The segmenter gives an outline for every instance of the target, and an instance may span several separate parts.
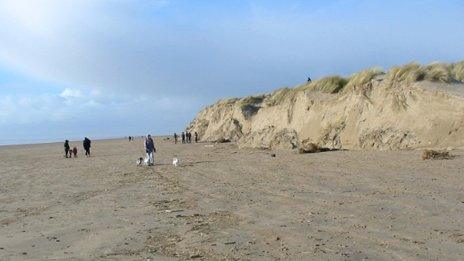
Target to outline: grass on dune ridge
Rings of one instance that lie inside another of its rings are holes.
[[[409,84],[420,81],[426,81],[448,83],[464,83],[464,61],[450,64],[442,63],[432,63],[428,65],[421,65],[417,63],[411,63],[401,66],[396,66],[385,72],[378,68],[372,68],[361,71],[346,78],[339,76],[328,76],[312,82],[303,84],[293,88],[282,88],[275,91],[270,94],[264,95],[251,96],[238,100],[242,105],[251,104],[259,104],[263,102],[268,106],[272,106],[280,104],[284,101],[294,99],[299,92],[306,91],[316,91],[333,94],[362,88],[379,76],[384,75],[391,87],[404,83]]]

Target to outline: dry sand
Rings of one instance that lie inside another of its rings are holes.
[[[282,259],[305,260],[464,260],[464,151],[452,151],[457,157],[451,160],[433,161],[421,161],[419,151],[341,151],[300,155],[290,151],[268,151],[249,149],[238,149],[235,143],[174,145],[157,137],[158,150],[155,167],[137,167],[134,162],[143,153],[141,139],[131,143],[125,140],[94,141],[92,158],[65,159],[62,155],[62,144],[53,144],[0,147],[0,260],[45,259],[84,259],[161,260],[198,258],[203,259],[277,260]],[[174,155],[181,159],[182,166],[174,167],[170,164]]]

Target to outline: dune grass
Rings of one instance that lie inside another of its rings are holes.
[[[241,105],[243,105],[258,104],[262,102],[265,98],[267,96],[263,95],[258,95],[254,96],[250,96],[240,99],[240,101]]]
[[[433,63],[423,66],[417,63],[412,63],[405,65],[391,68],[388,72],[387,76],[392,86],[396,84],[403,83],[411,83],[425,80],[433,82],[451,83],[458,82],[464,82],[464,61],[455,64]]]
[[[339,92],[347,85],[348,81],[348,80],[342,77],[338,76],[329,76],[316,81],[309,84],[308,89],[314,91],[319,91],[321,92],[334,94]]]
[[[265,100],[265,104],[268,106],[274,106],[282,103],[287,100],[290,100],[295,98],[297,94],[306,91],[318,91],[326,93],[337,93],[345,87],[349,80],[339,76],[329,76],[313,82],[301,85],[295,88],[283,88],[276,91],[270,94]]]
[[[451,69],[452,77],[458,81],[463,82],[464,82],[464,61],[462,61],[455,64],[453,64],[453,68]]]
[[[455,64],[433,63],[423,66],[417,63],[411,63],[401,66],[392,67],[389,71],[385,72],[378,68],[370,68],[354,74],[347,78],[339,76],[329,76],[310,83],[303,84],[294,88],[284,88],[277,90],[266,96],[259,96],[259,99],[263,98],[264,103],[268,106],[274,106],[280,104],[285,101],[290,99],[294,99],[298,93],[306,91],[317,91],[325,93],[335,94],[365,87],[369,83],[379,76],[384,75],[389,85],[392,87],[403,84],[409,84],[420,81],[426,81],[447,83],[460,82],[464,83],[464,60]]]
[[[425,77],[425,73],[421,66],[419,64],[415,63],[405,64],[407,65],[393,67],[388,71],[387,76],[387,78],[391,84],[392,86],[396,83],[412,83],[414,82],[423,80]]]
[[[354,90],[357,89],[361,88],[372,81],[373,80],[378,76],[385,74],[380,68],[370,68],[354,74],[350,76],[348,83],[344,89],[346,91]]]
[[[299,91],[298,88],[289,88],[285,88],[279,89],[270,94],[265,100],[265,104],[268,106],[274,106],[279,104],[283,102],[284,100],[292,98]]]
[[[440,63],[434,63],[423,67],[425,74],[424,80],[435,82],[452,83],[450,82],[456,81],[453,77],[451,71],[453,69],[453,65]]]

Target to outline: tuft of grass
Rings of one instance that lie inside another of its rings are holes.
[[[289,99],[293,99],[300,90],[300,88],[289,88],[285,88],[279,89],[270,94],[264,101],[267,106],[275,106],[280,104]]]
[[[425,74],[424,80],[426,80],[434,82],[438,82],[449,83],[455,81],[455,80],[452,75],[451,71],[452,69],[452,65],[445,64],[441,63],[434,63],[426,66],[422,68],[424,70]]]
[[[464,82],[464,61],[462,61],[455,64],[453,64],[453,67],[451,71],[452,75],[453,78],[460,82]]]
[[[354,74],[349,77],[349,81],[346,87],[345,86],[345,90],[353,90],[361,88],[372,81],[374,79],[378,76],[381,75],[386,74],[379,68],[370,68]]]
[[[464,61],[456,64],[433,63],[425,66],[422,66],[416,63],[412,63],[402,66],[395,67],[391,68],[387,74],[387,78],[390,82],[391,86],[402,83],[406,83],[409,84],[414,82],[426,80],[428,81],[435,82],[452,83],[457,81],[464,82]]]
[[[258,95],[256,96],[250,96],[240,99],[240,101],[239,101],[242,106],[245,105],[253,105],[262,103],[266,96],[264,95]]]
[[[387,74],[387,78],[390,82],[392,86],[396,84],[403,83],[411,83],[424,80],[425,76],[425,72],[424,70],[419,64],[415,63],[411,63],[403,66],[392,67],[388,72]]]
[[[239,99],[237,98],[230,98],[226,99],[222,99],[220,100],[215,104],[223,106],[224,105],[231,105],[236,103]],[[213,106],[212,104],[211,106]]]
[[[329,76],[316,81],[308,85],[308,89],[314,91],[319,91],[321,92],[334,94],[340,92],[347,85],[348,81],[348,80],[342,77],[338,76]]]

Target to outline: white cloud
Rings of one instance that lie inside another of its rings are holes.
[[[82,92],[78,89],[74,89],[66,88],[60,93],[60,97],[67,99],[75,98],[79,98],[83,97]]]
[[[57,94],[26,95],[28,94],[14,95],[0,95],[0,125],[23,124],[55,122],[62,122],[72,120],[80,122],[90,119],[115,118],[113,117],[130,118],[136,115],[149,115],[178,113],[192,117],[195,112],[191,108],[197,108],[202,102],[194,98],[188,98],[180,96],[165,96],[137,95],[119,94],[107,91],[101,92],[98,90],[85,91],[75,88],[66,88]]]

